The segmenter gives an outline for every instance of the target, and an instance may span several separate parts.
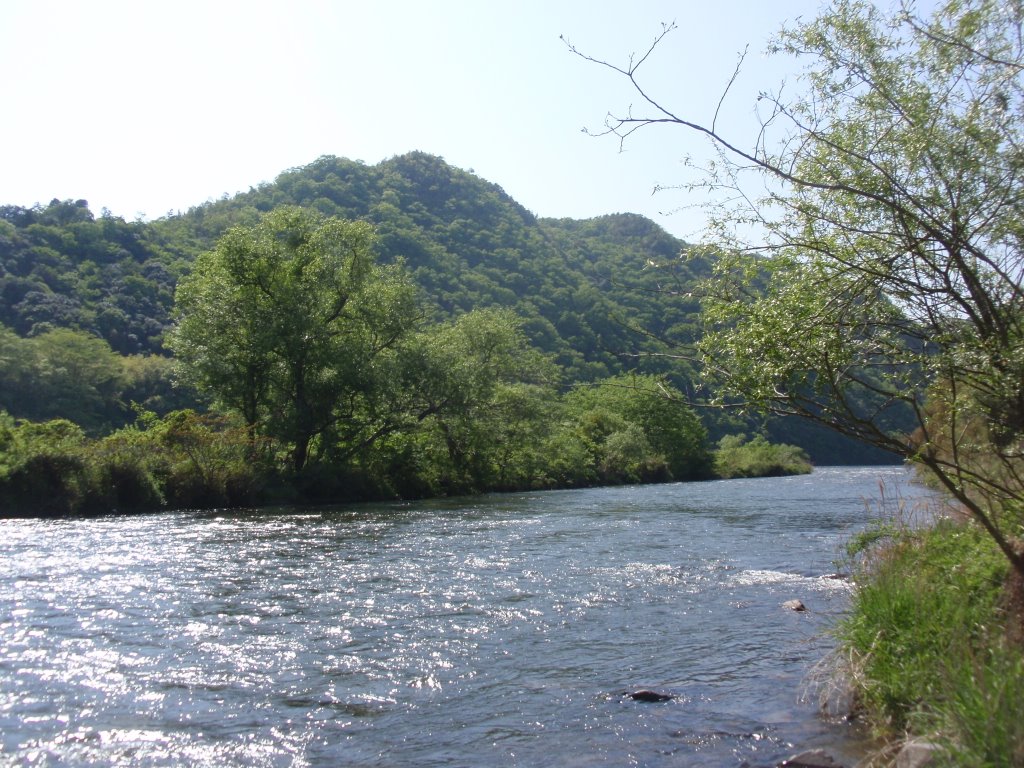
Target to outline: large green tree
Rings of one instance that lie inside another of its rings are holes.
[[[1024,40],[1021,4],[986,0],[946,0],[927,18],[918,17],[910,4],[887,14],[866,0],[836,0],[813,21],[793,25],[779,35],[770,52],[795,55],[805,66],[800,88],[760,96],[753,141],[744,144],[740,127],[686,115],[645,86],[644,75],[673,26],[669,24],[650,50],[621,67],[599,60],[633,83],[643,104],[607,121],[605,131],[623,140],[652,125],[668,125],[707,136],[714,156],[689,187],[713,200],[711,238],[718,256],[715,275],[703,292],[706,331],[698,352],[722,399],[786,414],[800,414],[918,461],[974,516],[1023,575],[1024,549],[1019,543],[1024,506],[1024,293],[1021,288],[1024,236]],[[915,440],[894,425],[908,412],[918,427]]]
[[[421,404],[417,410],[428,429],[438,437],[445,447],[450,486],[466,488],[493,487],[507,471],[509,452],[514,452],[525,437],[522,432],[523,411],[532,412],[547,391],[552,395],[557,377],[555,367],[536,350],[531,348],[522,330],[522,321],[509,310],[488,309],[474,311],[424,333],[414,354],[406,362],[407,381],[405,385]]]
[[[90,334],[65,328],[55,328],[25,339],[0,324],[0,408],[17,418],[44,420],[59,418],[70,419],[91,434],[104,433],[133,419],[130,405],[134,402],[145,403],[147,407],[162,408],[176,397],[188,398],[185,391],[173,392],[166,358],[117,355],[104,340]]]
[[[297,207],[283,207],[266,214],[255,226],[231,228],[212,250],[199,257],[191,274],[179,283],[176,299],[177,324],[169,340],[187,379],[212,394],[222,405],[241,414],[251,429],[277,439],[289,446],[293,470],[305,467],[314,441],[350,414],[349,402],[378,386],[382,373],[374,364],[409,331],[416,319],[415,291],[398,266],[381,267],[374,263],[374,232],[369,224],[331,218]]]

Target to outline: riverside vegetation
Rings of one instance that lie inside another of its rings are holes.
[[[676,383],[688,380],[657,371],[628,370],[600,344],[581,345],[587,360],[549,323],[520,308],[481,301],[445,315],[421,287],[435,279],[402,258],[378,259],[387,228],[327,215],[310,206],[278,205],[228,229],[190,263],[166,256],[149,226],[181,227],[178,219],[133,226],[107,216],[97,222],[83,204],[54,202],[44,208],[3,210],[7,253],[3,293],[17,329],[0,329],[0,350],[7,364],[0,374],[0,393],[7,411],[0,422],[0,504],[6,514],[68,514],[299,501],[331,501],[712,478],[716,471],[707,430]],[[801,449],[755,442],[731,445],[732,454],[780,452],[770,471],[810,471]],[[593,323],[606,322],[611,303],[584,304]],[[577,335],[593,332],[564,308],[560,317]],[[452,178],[470,178],[436,160],[414,156]],[[151,299],[128,306],[119,285]],[[577,307],[585,285],[564,298]],[[733,462],[749,475],[755,461]],[[612,323],[608,336],[627,332]]]
[[[894,757],[904,739],[924,739],[936,748],[933,764],[957,766],[1019,766],[1024,764],[1024,726],[1020,709],[1024,696],[1024,657],[1019,638],[1007,637],[1005,623],[1008,608],[1004,589],[1010,566],[978,525],[945,519],[919,531],[895,525],[873,530],[850,544],[858,584],[851,613],[838,624],[837,633],[846,657],[839,666],[855,687],[857,712],[869,719],[877,733],[897,745],[887,751]]]
[[[299,471],[291,464],[295,448],[274,437],[254,435],[240,417],[178,409],[161,417],[150,411],[140,411],[135,422],[102,437],[89,437],[79,426],[64,418],[37,423],[0,414],[0,503],[5,515],[99,514],[174,508],[237,506],[304,501],[346,501],[397,496],[416,497],[496,490],[532,489],[663,481],[674,479],[673,469],[691,480],[711,477],[712,454],[705,446],[702,427],[689,411],[665,397],[664,384],[655,379],[629,376],[563,395],[502,385],[475,407],[490,410],[488,417],[456,426],[403,414],[415,427],[391,433],[342,461],[317,457]],[[649,399],[650,412],[625,401]],[[811,471],[805,460],[788,468],[794,472]],[[641,422],[658,417],[658,423],[645,430]],[[788,458],[799,449],[777,446]]]

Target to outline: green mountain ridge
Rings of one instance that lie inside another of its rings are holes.
[[[565,385],[594,381],[629,370],[670,374],[681,390],[693,392],[694,371],[657,353],[667,351],[659,336],[685,342],[699,333],[698,303],[685,297],[687,287],[707,272],[707,261],[679,258],[688,245],[637,214],[612,214],[586,220],[539,218],[510,197],[501,187],[422,152],[410,152],[372,166],[331,155],[282,173],[273,182],[151,222],[128,222],[105,213],[96,218],[84,200],[60,201],[37,207],[0,206],[0,322],[21,337],[37,337],[51,329],[66,328],[100,337],[121,355],[164,356],[163,339],[172,322],[174,287],[199,253],[209,250],[230,226],[254,224],[264,213],[285,204],[313,208],[327,215],[371,222],[378,233],[381,262],[403,261],[422,291],[424,315],[438,321],[484,307],[509,307],[522,317],[529,340],[565,369]],[[872,456],[835,448],[835,436],[791,425],[780,431],[784,441],[805,443],[819,463],[868,461]],[[705,419],[713,436],[748,427],[709,413]]]
[[[194,208],[182,216],[154,223],[171,238],[208,248],[227,227],[237,223],[252,224],[263,213],[286,203],[314,208],[327,215],[370,221],[379,232],[381,261],[404,260],[423,292],[428,313],[439,319],[489,305],[514,308],[525,320],[528,334],[538,347],[556,354],[570,381],[589,381],[624,370],[622,355],[635,353],[642,338],[626,327],[626,318],[656,333],[674,324],[695,322],[696,305],[684,308],[655,294],[663,278],[647,267],[653,257],[673,263],[685,245],[648,220],[635,214],[614,214],[585,222],[538,218],[507,195],[501,187],[426,154],[415,151],[372,166],[334,157],[323,157],[307,166],[282,173],[275,181],[224,200]]]

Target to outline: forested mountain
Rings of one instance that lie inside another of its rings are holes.
[[[105,340],[120,355],[167,355],[163,342],[171,323],[175,284],[201,252],[208,251],[232,225],[254,225],[264,213],[288,203],[314,209],[324,214],[373,223],[379,237],[378,259],[384,263],[403,261],[421,291],[424,317],[439,322],[475,309],[498,306],[513,309],[524,321],[523,329],[534,346],[552,355],[564,371],[564,385],[596,380],[625,371],[668,372],[681,390],[690,391],[692,378],[681,364],[642,353],[663,350],[653,337],[665,334],[679,341],[692,338],[697,328],[697,304],[678,293],[707,270],[706,262],[678,258],[687,246],[647,219],[633,214],[615,214],[584,221],[537,218],[495,185],[429,154],[414,152],[372,166],[331,156],[280,174],[274,182],[152,222],[126,222],[105,212],[95,217],[84,200],[58,201],[31,208],[0,206],[0,323],[21,337],[41,338],[54,329],[69,329]],[[158,402],[159,386],[134,380],[135,363],[122,384]],[[831,438],[807,434],[804,440],[818,460],[829,460]],[[717,416],[707,419],[712,438],[728,430]],[[46,369],[37,351],[18,349],[17,354],[34,360],[35,370]],[[12,358],[13,333],[0,355]],[[95,418],[97,425],[117,421],[109,415]],[[790,428],[784,437],[797,442]],[[6,386],[0,373],[0,396]]]
[[[231,225],[254,223],[261,214],[286,203],[312,207],[328,215],[372,222],[379,233],[381,261],[404,260],[423,292],[427,311],[439,319],[486,306],[512,307],[525,319],[528,336],[541,348],[555,353],[569,380],[592,380],[637,364],[622,358],[646,344],[626,326],[634,323],[656,332],[691,325],[696,307],[662,297],[656,291],[664,276],[651,263],[675,263],[684,244],[642,217],[625,213],[586,221],[538,219],[496,186],[428,154],[412,153],[373,166],[328,156],[240,195],[200,205],[183,214],[148,223],[126,221],[105,214],[95,218],[85,201],[59,201],[33,208],[0,207],[0,322],[22,335],[36,335],[51,327],[74,328],[104,338],[118,353],[162,352],[161,338],[170,321],[174,284],[198,253],[209,249]]]
[[[676,264],[685,245],[645,218],[630,214],[612,215],[584,222],[538,218],[514,201],[498,186],[445,163],[442,159],[419,152],[393,158],[374,166],[326,156],[308,166],[283,173],[275,181],[231,198],[200,206],[181,216],[153,223],[163,239],[205,250],[233,223],[253,224],[261,214],[286,203],[314,208],[327,215],[372,222],[380,238],[380,257],[385,263],[403,259],[423,293],[428,311],[439,319],[484,306],[512,307],[525,319],[528,336],[540,348],[555,353],[569,380],[593,380],[636,365],[635,358],[623,359],[646,343],[626,326],[634,321],[654,330],[692,322],[696,305],[685,306],[656,292],[664,276],[649,266],[654,260]],[[684,269],[683,281],[693,277]]]

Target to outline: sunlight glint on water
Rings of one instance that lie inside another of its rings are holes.
[[[823,745],[840,756],[857,752],[856,734],[798,700],[803,675],[829,648],[824,632],[847,598],[848,584],[830,577],[846,537],[863,526],[882,479],[891,498],[906,475],[898,468],[819,469],[812,477],[555,492],[337,509],[193,513],[71,521],[4,521],[0,578],[0,759],[19,765],[455,766],[494,765],[772,765],[797,749]],[[654,688],[677,697],[662,704],[641,704],[620,695],[635,688]],[[786,612],[780,604],[797,597],[809,607],[805,614]]]

